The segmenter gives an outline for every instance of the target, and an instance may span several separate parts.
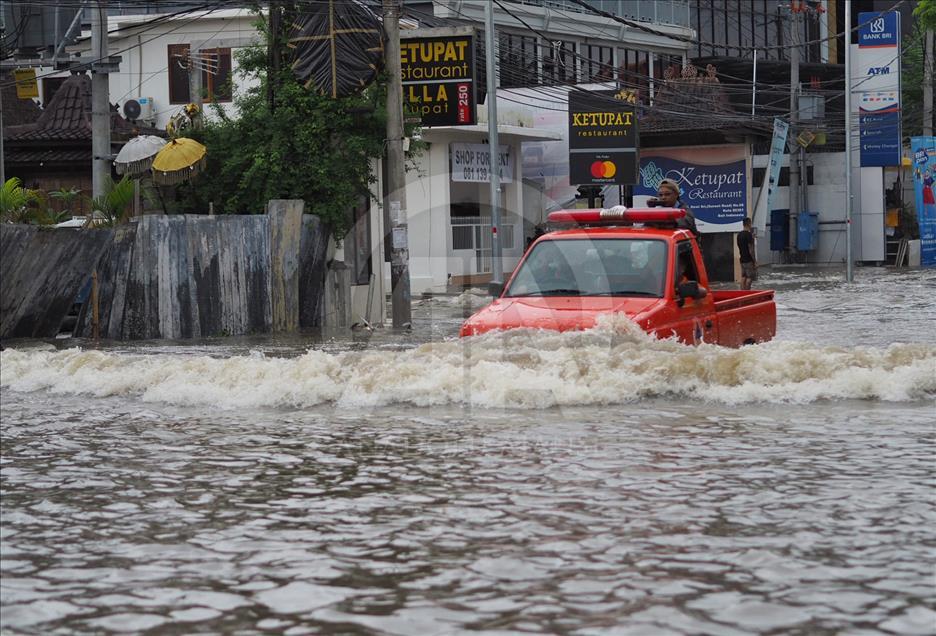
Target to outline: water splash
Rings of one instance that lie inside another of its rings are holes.
[[[936,394],[936,346],[925,344],[894,344],[887,347],[825,347],[798,342],[775,342],[731,350],[707,344],[692,348],[670,340],[654,340],[624,318],[608,317],[594,330],[562,333],[528,330],[497,332],[473,338],[428,343],[402,351],[378,350],[329,352],[312,349],[293,359],[258,355],[219,357],[165,353],[153,355],[97,350],[5,350],[1,357],[0,386],[9,391],[134,397],[144,401],[230,409],[261,407],[308,407],[329,403],[351,407],[371,407],[392,404],[423,406],[459,404],[486,407],[532,409],[558,406],[623,404],[651,398],[674,397],[728,404],[760,402],[807,403],[819,400],[856,399],[900,402],[933,399]]]

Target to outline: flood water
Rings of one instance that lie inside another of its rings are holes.
[[[464,313],[486,301],[471,294],[420,301],[412,335],[385,331],[307,338],[245,338],[192,343],[102,344],[72,341],[9,343],[0,360],[0,629],[5,633],[451,634],[464,632],[610,634],[932,634],[936,629],[936,465],[936,272],[858,269],[856,284],[844,286],[840,272],[767,272],[760,284],[778,289],[778,336],[772,343],[732,350],[652,340],[618,320],[588,332],[561,334],[520,331],[461,340],[454,337]]]

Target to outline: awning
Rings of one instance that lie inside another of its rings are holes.
[[[422,139],[428,142],[439,142],[445,139],[455,138],[456,140],[473,141],[487,138],[489,132],[487,124],[478,124],[465,126],[440,126],[422,129],[420,133]],[[559,141],[564,137],[561,133],[545,129],[539,129],[519,126],[499,125],[498,130],[499,142],[512,142],[516,141],[525,142]]]

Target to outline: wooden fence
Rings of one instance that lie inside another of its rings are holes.
[[[75,297],[97,267],[99,284],[99,334],[104,338],[119,340],[167,338],[172,339],[291,331],[322,327],[328,232],[316,216],[302,214],[302,201],[271,201],[267,215],[171,216],[145,216],[113,230],[62,230],[40,231],[27,226],[2,226],[3,327],[0,337],[54,337]],[[93,314],[88,301],[82,307],[74,334],[90,338],[93,332]],[[55,252],[34,244],[41,235],[57,236]],[[8,253],[7,244],[16,246]]]

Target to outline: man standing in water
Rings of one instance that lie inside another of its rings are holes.
[[[751,289],[752,284],[757,278],[757,265],[755,256],[754,241],[753,235],[751,229],[751,219],[746,217],[743,221],[743,229],[737,236],[737,245],[739,250],[741,270],[741,290],[747,290]]]

